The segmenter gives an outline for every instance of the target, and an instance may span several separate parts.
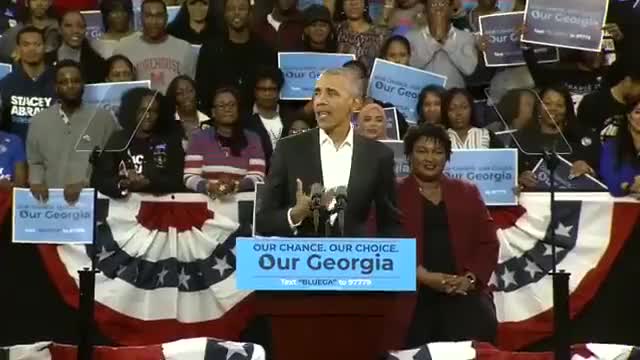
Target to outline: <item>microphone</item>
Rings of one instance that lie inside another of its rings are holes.
[[[347,204],[347,186],[338,186],[335,191],[335,196],[336,202],[335,209],[338,214],[338,224],[340,231],[341,236],[344,236],[344,219],[345,215],[344,214]]]
[[[318,234],[318,231],[320,219],[320,210],[322,206],[321,201],[323,195],[325,190],[322,184],[318,183],[314,183],[311,187],[311,209],[313,212],[313,218],[315,233]]]

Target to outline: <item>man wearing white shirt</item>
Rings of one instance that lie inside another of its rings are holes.
[[[344,236],[360,236],[373,235],[367,233],[367,221],[375,203],[377,236],[395,236],[399,234],[399,216],[396,206],[393,153],[384,144],[356,135],[351,126],[352,112],[361,106],[363,93],[359,78],[349,69],[342,68],[325,72],[316,83],[313,104],[318,128],[280,140],[271,160],[271,167],[265,183],[265,189],[261,208],[258,212],[256,220],[257,231],[263,235],[290,236],[311,236],[315,235],[309,191],[313,183],[321,183],[328,192],[340,186],[347,187],[347,206],[345,211]],[[325,202],[330,209],[335,202],[327,198]],[[332,234],[337,234],[334,221]]]

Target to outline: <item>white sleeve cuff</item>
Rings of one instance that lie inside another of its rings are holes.
[[[290,208],[287,213],[287,219],[290,227],[294,233],[294,235],[297,231],[297,229],[296,229],[302,222],[303,221],[297,222],[299,223],[294,224],[291,217],[292,208]]]

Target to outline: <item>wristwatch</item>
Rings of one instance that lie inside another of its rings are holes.
[[[468,273],[464,276],[469,280],[470,284],[470,285],[475,286],[476,280],[474,275],[470,273]]]

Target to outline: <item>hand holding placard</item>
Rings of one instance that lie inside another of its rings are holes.
[[[46,203],[48,200],[49,195],[48,192],[48,188],[46,184],[31,184],[30,190],[33,197],[38,201],[42,203]]]

